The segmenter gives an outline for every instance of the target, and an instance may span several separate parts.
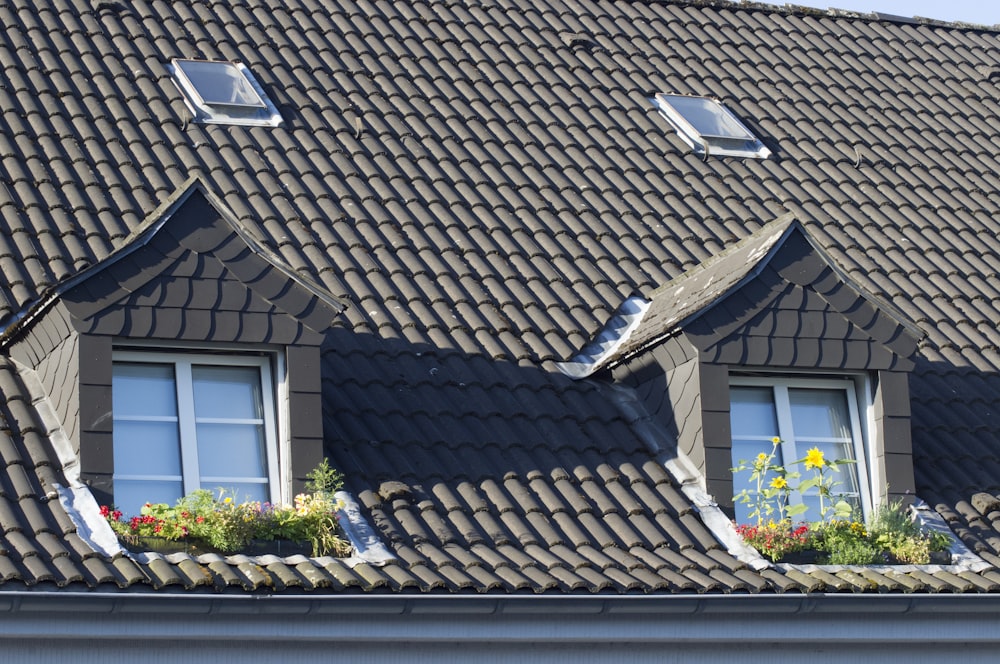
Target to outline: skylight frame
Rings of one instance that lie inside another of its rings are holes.
[[[194,117],[194,122],[206,124],[221,124],[276,127],[281,125],[283,120],[280,114],[250,70],[242,63],[234,61],[219,61],[176,58],[171,61],[169,68],[175,85],[181,93],[186,105]],[[226,100],[212,97],[204,88],[200,89],[191,76],[194,71],[185,71],[185,65],[195,65],[202,68],[207,65],[217,67],[216,76],[235,78],[234,86],[242,87],[240,94],[252,93],[252,98],[248,100]]]
[[[662,93],[658,93],[652,100],[662,116],[670,123],[680,138],[692,148],[697,155],[705,157],[712,156],[730,156],[766,159],[772,153],[749,128],[729,109],[717,99],[711,97]],[[730,129],[725,133],[707,133],[698,129],[693,121],[670,100],[699,101],[702,110],[708,111],[723,129]]]

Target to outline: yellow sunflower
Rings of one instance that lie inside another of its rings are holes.
[[[770,483],[770,487],[776,489],[783,489],[787,487],[787,480],[783,477],[779,476],[772,479]]]
[[[818,468],[822,468],[825,464],[824,453],[817,448],[812,448],[807,451],[805,459],[805,469]]]

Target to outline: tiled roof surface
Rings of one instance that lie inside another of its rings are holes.
[[[630,294],[646,295],[785,213],[792,213],[857,283],[900,310],[926,332],[911,381],[917,492],[951,521],[965,541],[997,563],[998,513],[983,496],[1000,494],[1000,189],[1000,36],[996,31],[709,2],[634,0],[431,2],[377,0],[95,3],[15,0],[0,5],[0,272],[0,321],[11,321],[57,283],[109,255],[158,206],[194,175],[292,268],[352,303],[328,338],[326,415],[330,452],[400,561],[380,569],[319,562],[133,564],[126,559],[107,561],[78,547],[62,512],[42,500],[55,462],[9,362],[0,367],[10,433],[2,438],[3,580],[87,587],[149,585],[159,588],[272,588],[452,591],[992,591],[1000,579],[996,572],[751,572],[711,538],[677,485],[638,438],[604,387],[558,375],[552,362],[572,357]],[[286,119],[277,129],[193,125],[166,70],[174,57],[240,60],[248,65]],[[769,160],[700,159],[672,132],[648,99],[658,91],[719,96],[775,153]]]

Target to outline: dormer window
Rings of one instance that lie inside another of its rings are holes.
[[[694,149],[696,154],[706,157],[714,155],[760,158],[766,159],[771,153],[745,125],[718,100],[705,97],[658,94],[653,99],[662,116],[671,124],[682,140]]]
[[[282,118],[248,68],[240,63],[224,61],[208,61],[176,59],[172,61],[172,71],[175,83],[183,95],[186,104],[194,116],[195,122],[203,123],[276,126],[281,124]]]
[[[787,471],[801,473],[802,480],[812,476],[810,470],[795,466],[792,462],[806,457],[810,450],[819,450],[827,461],[843,460],[850,462],[840,466],[833,479],[836,483],[833,493],[836,499],[846,501],[857,514],[869,513],[871,503],[859,396],[858,382],[845,378],[731,376],[730,381],[732,456],[734,467],[744,460],[752,460],[760,453],[770,453],[773,448],[772,440],[776,437],[781,441],[775,450],[773,465],[784,466]],[[796,518],[808,522],[822,520],[818,492],[814,487],[801,495],[794,491],[789,497],[794,501],[802,501],[809,509]],[[753,492],[755,487],[748,479],[748,473],[734,475],[734,494],[746,489]],[[738,523],[750,523],[747,504],[736,503],[735,514]],[[769,476],[763,479],[765,485],[774,478]]]
[[[117,351],[114,355],[112,392],[115,504],[129,514],[138,514],[144,502],[172,503],[197,489],[223,490],[239,501],[279,502],[278,456],[272,373],[267,356],[228,354],[204,354],[137,351]]]
[[[732,498],[748,487],[731,469],[742,459],[751,460],[771,451],[775,436],[783,442],[775,463],[791,464],[815,448],[828,460],[851,459],[856,463],[838,466],[836,491],[866,513],[878,502],[910,500],[914,489],[908,381],[921,331],[890,305],[866,293],[844,273],[791,215],[772,222],[736,245],[655,291],[638,315],[621,311],[593,342],[560,367],[566,374],[579,379],[609,370],[612,378],[631,388],[667,442],[675,442],[677,455],[704,475],[704,487],[725,509],[733,508],[738,520],[747,518]],[[814,519],[817,499],[807,488],[803,502],[814,511],[803,518]]]

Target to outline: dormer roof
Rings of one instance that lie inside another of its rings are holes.
[[[869,293],[843,270],[793,215],[789,214],[771,222],[743,240],[652,292],[647,302],[628,300],[601,332],[574,357],[558,366],[568,375],[579,378],[616,365],[642,353],[666,339],[687,331],[702,351],[733,334],[756,313],[785,295],[785,288],[779,287],[772,293],[762,293],[759,284],[751,294],[740,292],[760,276],[772,284],[784,284],[806,288],[835,315],[843,316],[864,338],[869,338],[894,356],[889,364],[903,363],[912,368],[911,357],[924,333],[892,305]],[[799,326],[799,337],[810,334]],[[839,340],[840,334],[830,331],[831,338]],[[712,323],[705,320],[714,311]]]

